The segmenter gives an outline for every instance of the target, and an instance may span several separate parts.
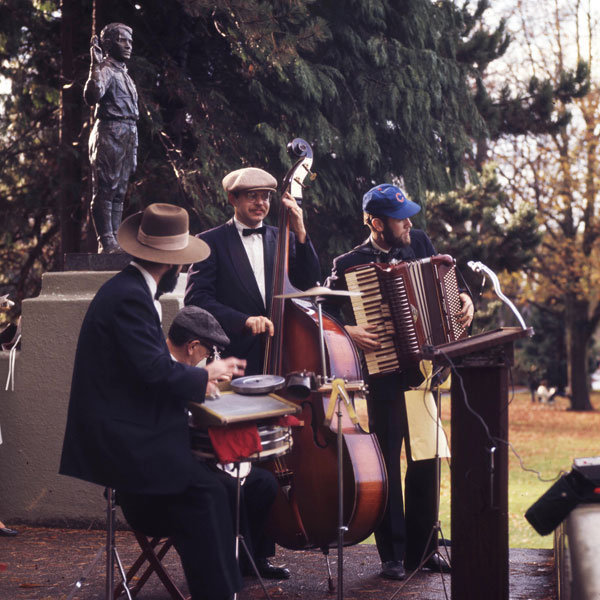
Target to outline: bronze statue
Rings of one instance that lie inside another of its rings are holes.
[[[102,29],[99,41],[97,36],[92,36],[90,73],[84,89],[84,99],[89,106],[95,105],[94,124],[89,140],[89,154],[92,178],[92,197],[91,210],[99,245],[99,252],[112,253],[120,251],[116,236],[122,217],[124,199],[129,179],[136,167],[138,136],[137,132],[138,108],[138,97],[135,85],[128,73],[125,63],[130,58],[132,49],[132,29],[121,23],[111,23]]]

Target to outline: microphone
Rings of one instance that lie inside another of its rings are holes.
[[[522,317],[517,309],[510,299],[509,299],[502,293],[499,280],[495,273],[487,266],[480,262],[468,261],[467,265],[475,272],[480,273],[482,272],[488,275],[492,281],[495,292],[502,301],[508,305],[517,318],[523,330],[528,329]],[[484,280],[485,282],[485,275]]]

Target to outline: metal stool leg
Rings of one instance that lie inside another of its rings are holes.
[[[106,600],[113,600],[114,596],[114,570],[116,561],[122,580],[122,586],[126,593],[129,600],[133,600],[128,586],[125,572],[118,554],[115,542],[115,527],[114,529],[116,511],[115,494],[114,489],[110,488],[106,488],[107,506],[107,526],[106,549],[106,589],[105,596]]]
[[[114,588],[114,566],[116,562],[120,572],[122,580],[122,586],[126,593],[129,600],[133,600],[129,590],[125,573],[115,545],[115,531],[114,527],[116,507],[114,490],[111,488],[105,488],[105,496],[107,500],[107,507],[106,511],[107,523],[106,542],[104,547],[99,549],[92,562],[86,569],[82,575],[76,582],[72,590],[65,600],[72,600],[77,592],[81,590],[85,581],[101,557],[103,552],[106,552],[106,569],[105,600],[113,600]]]

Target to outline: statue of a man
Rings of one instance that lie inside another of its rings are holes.
[[[121,23],[111,23],[102,29],[99,42],[97,36],[92,36],[90,73],[84,89],[84,99],[89,106],[95,105],[94,124],[89,140],[89,154],[92,178],[92,197],[91,210],[99,244],[99,252],[110,253],[121,251],[115,236],[122,219],[124,199],[129,179],[136,167],[138,138],[137,130],[138,110],[138,97],[135,85],[128,73],[125,63],[130,58],[132,49],[132,29]]]

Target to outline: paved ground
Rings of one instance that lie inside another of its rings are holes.
[[[96,531],[19,527],[19,535],[14,538],[0,538],[0,600],[66,600],[72,593],[71,600],[103,600],[105,585],[105,565],[103,553],[78,592],[74,593],[74,584],[89,568],[94,558],[104,546],[105,534],[101,531]],[[349,600],[392,600],[400,599],[443,600],[450,597],[450,577],[432,573],[420,572],[400,591],[400,583],[384,580],[378,576],[379,564],[376,548],[370,544],[344,548],[344,599]],[[335,600],[339,594],[329,592],[325,562],[320,552],[296,552],[278,549],[277,562],[288,566],[293,574],[289,580],[282,582],[267,582],[267,589],[272,600]],[[555,600],[557,596],[553,570],[553,558],[551,550],[510,550],[510,600]],[[120,557],[126,568],[138,557],[139,549],[131,533],[118,531],[116,537],[116,544]],[[136,598],[140,600],[168,600],[169,596],[156,576],[153,574]],[[173,577],[182,590],[186,590],[184,578],[175,552],[171,549],[164,561]],[[259,584],[255,579],[247,578],[239,600],[257,600],[265,597]],[[331,559],[333,575],[336,581],[337,553],[332,550]]]

